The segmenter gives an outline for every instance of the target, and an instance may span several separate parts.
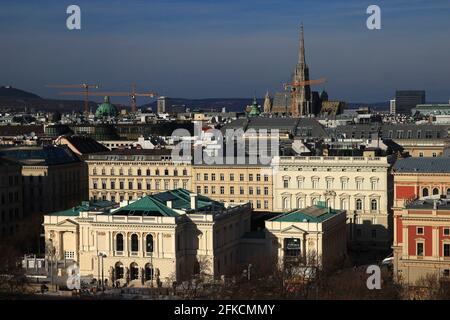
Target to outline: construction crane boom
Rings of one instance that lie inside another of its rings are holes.
[[[100,85],[83,83],[81,84],[68,84],[70,85],[58,84],[46,85],[46,87],[55,88],[80,88],[85,90],[81,93],[84,97],[84,114],[87,115],[89,114],[89,95],[91,95],[90,91],[88,90],[93,89],[98,89]]]
[[[151,92],[144,92],[140,93],[136,92],[135,85],[132,85],[132,89],[131,92],[100,92],[90,93],[91,96],[119,96],[130,97],[131,101],[131,108],[132,112],[136,112],[137,107],[136,102],[136,97],[150,97],[152,98],[157,96],[157,93]],[[85,93],[83,92],[61,92],[58,94],[63,95],[82,95]]]

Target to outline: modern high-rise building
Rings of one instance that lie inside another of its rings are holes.
[[[406,90],[408,91],[397,90],[396,93],[395,104],[396,114],[402,114],[411,115],[412,109],[416,107],[416,105],[425,103],[425,91],[421,90]]]
[[[390,102],[390,113],[392,114],[396,114],[396,101],[395,99],[391,99]]]

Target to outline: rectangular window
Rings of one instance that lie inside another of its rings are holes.
[[[420,242],[419,241],[416,245],[416,255],[419,256],[423,256],[424,254],[424,243]]]
[[[224,174],[221,173],[220,176],[220,181],[224,181]]]
[[[211,176],[211,180],[214,181],[216,180],[216,176],[215,173],[212,173]]]
[[[450,228],[444,228],[443,231],[443,235],[446,236],[450,236]]]
[[[284,179],[283,182],[283,187],[285,188],[289,188],[289,180],[288,179]]]
[[[253,181],[253,174],[249,174],[249,181]]]
[[[264,181],[267,182],[269,181],[269,177],[266,173],[264,176]]]
[[[234,195],[234,186],[230,186],[230,195]]]
[[[417,235],[423,235],[424,234],[424,230],[423,227],[417,227]]]
[[[449,243],[445,243],[443,246],[443,256],[446,257],[450,257],[450,245]]]
[[[244,174],[240,174],[239,179],[240,181],[244,181]]]
[[[230,181],[234,181],[234,174],[230,174],[229,177]]]
[[[208,175],[206,172],[204,175],[204,181],[208,181]]]

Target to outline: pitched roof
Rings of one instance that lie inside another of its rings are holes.
[[[310,222],[317,223],[322,222],[342,212],[341,210],[336,210],[319,205],[315,205],[302,209],[298,209],[281,215],[274,218],[270,219],[271,221],[284,222]]]
[[[394,172],[398,172],[435,173],[450,173],[450,157],[411,157],[397,160],[393,167]]]
[[[190,200],[191,192],[180,188],[144,197],[112,213],[115,215],[133,215],[156,216],[170,216],[172,217],[180,215],[174,210],[179,210],[188,211],[192,209]],[[221,203],[201,195],[197,195],[197,207],[196,211],[214,211],[223,209],[224,205]],[[167,205],[168,200],[172,202],[171,209]]]
[[[146,196],[116,211],[112,212],[113,215],[127,215],[150,216],[162,216],[175,217],[179,215],[178,213],[168,207],[163,203],[152,196]]]
[[[101,200],[99,201],[84,201],[78,206],[65,210],[54,212],[49,214],[49,215],[60,216],[79,216],[80,212],[89,211],[95,211],[104,212],[115,206],[115,203],[113,202]]]
[[[53,146],[33,147],[16,147],[10,148],[0,149],[0,156],[2,156],[19,161],[20,162],[25,165],[57,165],[78,162],[80,161],[70,150],[64,147]]]
[[[84,154],[94,153],[101,152],[106,152],[110,150],[95,140],[89,137],[85,136],[80,136],[72,135],[74,136],[69,136],[65,137],[67,140],[79,153]]]

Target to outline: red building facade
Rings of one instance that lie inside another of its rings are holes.
[[[418,280],[429,274],[435,274],[439,277],[444,276],[448,277],[450,273],[450,158],[410,158],[398,160],[393,169],[394,181],[394,240],[393,244],[394,256],[394,273],[398,280],[411,285],[416,284]]]

